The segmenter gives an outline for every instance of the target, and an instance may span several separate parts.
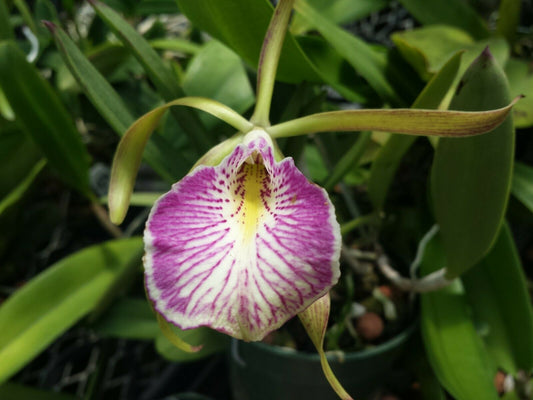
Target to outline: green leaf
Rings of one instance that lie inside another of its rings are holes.
[[[458,400],[470,400],[474,399],[495,400],[500,399],[493,385],[493,377],[496,370],[491,367],[489,358],[482,341],[475,329],[471,319],[468,303],[460,280],[456,280],[449,287],[421,295],[421,329],[426,351],[431,364],[440,382],[453,397]],[[421,275],[425,275],[445,267],[445,257],[438,234],[426,247],[421,266]]]
[[[43,159],[33,166],[33,167],[27,174],[18,184],[12,191],[2,198],[0,198],[0,215],[8,209],[19,201],[23,196],[31,185],[37,176],[42,170],[46,164],[46,160]]]
[[[533,313],[526,280],[510,229],[504,223],[497,240],[490,252],[485,256],[481,262],[465,274],[463,278],[468,301],[472,308],[474,319],[477,325],[482,327],[483,337],[487,350],[493,361],[493,365],[502,369],[508,373],[515,374],[520,370],[529,371],[533,368]]]
[[[10,40],[15,38],[12,26],[11,26],[9,10],[5,1],[1,1],[0,4],[0,40]]]
[[[97,1],[90,1],[93,7],[98,15],[132,53],[143,67],[159,93],[165,101],[170,101],[186,96],[180,85],[176,76],[169,67],[161,58],[145,39],[129,24],[113,10],[104,4]],[[190,110],[186,110],[175,108],[171,112],[187,136],[189,140],[195,147],[198,152],[202,153],[208,150],[214,142],[214,138],[208,137],[206,130],[195,113]]]
[[[189,330],[182,330],[167,323],[164,329],[169,329],[172,331],[166,333],[160,332],[155,341],[156,350],[165,358],[172,361],[194,361],[208,356],[212,354],[226,350],[229,345],[229,337],[211,329],[203,327]],[[182,350],[173,342],[177,341],[191,345],[196,351],[191,352]],[[168,334],[173,335],[172,340],[168,339]]]
[[[232,49],[254,68],[257,68],[260,53],[264,37],[274,9],[268,0],[227,0],[223,2],[216,0],[204,0],[200,2],[196,0],[177,0],[180,10],[199,28],[209,33]],[[318,82],[320,79],[292,35],[287,34],[278,69],[278,79],[288,82],[297,83],[304,81]]]
[[[15,123],[10,123],[0,127],[0,199],[4,197],[20,184],[20,183],[28,174],[35,165],[42,157],[41,153],[30,137],[20,130]]]
[[[525,97],[518,103],[513,111],[514,119],[516,127],[521,128],[526,128],[533,125],[533,70],[529,61],[517,59],[510,59],[505,66],[505,72],[509,82],[511,95],[525,95]]]
[[[42,152],[47,158],[51,167],[55,170],[64,181],[88,197],[92,196],[88,180],[89,156],[72,119],[52,88],[41,76],[34,66],[27,62],[24,55],[13,42],[9,42],[0,43],[0,84],[20,124],[37,144]]]
[[[516,36],[518,27],[520,23],[521,0],[501,0],[498,13],[497,32],[501,35],[506,38],[510,45],[514,43]]]
[[[241,115],[254,104],[254,93],[247,76],[246,71],[239,57],[220,42],[214,40],[207,43],[195,56],[188,65],[182,87],[188,96],[197,96],[209,98],[220,102],[226,105]],[[211,130],[217,121],[202,113],[201,118],[207,128]]]
[[[502,124],[487,134],[469,138],[453,139],[443,138],[439,140],[431,172],[431,189],[436,218],[441,230],[442,239],[447,258],[447,277],[456,277],[471,267],[486,254],[495,240],[501,226],[509,194],[514,153],[514,131],[512,119],[510,115]],[[510,97],[505,75],[488,50],[485,50],[464,74],[449,108],[461,110],[486,110],[506,104]]]
[[[121,98],[102,75],[83,54],[63,30],[52,25],[48,25],[53,32],[56,44],[65,63],[88,98],[112,128],[120,135],[124,135],[128,128],[135,120]],[[175,182],[183,176],[190,166],[185,163],[179,153],[172,151],[172,145],[160,135],[154,135],[151,140],[147,143],[144,158],[167,182]]]
[[[152,47],[159,50],[165,50],[178,52],[188,54],[196,54],[201,51],[201,46],[190,41],[185,39],[175,38],[163,38],[159,39],[154,39],[149,42]]]
[[[4,384],[0,386],[0,398],[8,400],[14,399],[23,400],[76,400],[77,397],[67,394],[41,390],[14,383],[9,382]]]
[[[417,138],[413,136],[399,135],[391,135],[385,144],[380,150],[371,166],[371,172],[370,179],[368,183],[368,191],[369,197],[375,208],[379,210],[383,209],[387,193],[399,165],[404,156]],[[431,80],[420,94],[413,104],[411,108],[421,108],[434,109],[438,108],[444,97],[449,90],[454,81],[460,66],[462,53],[460,52],[454,55]]]
[[[382,100],[397,106],[402,103],[386,76],[386,71],[389,67],[386,59],[386,55],[375,51],[367,44],[363,41],[344,30],[338,27],[303,0],[298,0],[295,5],[295,9],[301,16],[324,36],[324,37],[338,53],[343,55],[356,71],[369,82],[370,86],[378,93]]]
[[[360,161],[366,150],[371,138],[371,132],[361,132],[359,136],[352,146],[335,165],[332,171],[322,185],[327,191],[331,191],[338,182],[341,181],[348,172],[356,167]]]
[[[405,58],[419,74],[423,79],[428,80],[441,68],[451,55],[458,51],[463,50],[475,43],[472,37],[462,30],[449,26],[437,25],[433,25],[407,31],[397,32],[391,35],[391,38]]]
[[[376,12],[388,5],[386,0],[361,1],[347,0],[332,0],[327,2],[320,0],[308,0],[308,3],[327,19],[336,24],[340,25],[344,25],[348,23],[365,17],[374,12]],[[299,34],[312,29],[312,26],[305,22],[299,15],[295,15],[292,23],[291,30],[292,34]]]
[[[431,25],[414,29],[395,33],[390,36],[403,56],[424,80],[428,80],[443,66],[452,55],[461,50],[465,51],[460,71],[463,73],[466,69],[485,47],[489,46],[494,56],[502,66],[506,63],[509,53],[509,47],[502,37],[496,37],[476,42],[469,34],[462,30],[451,26]]]
[[[226,0],[222,2],[218,0],[204,0],[200,2],[195,0],[177,0],[180,10],[199,28],[207,32],[233,50],[249,65],[253,68],[257,68],[263,40],[274,9],[268,0]],[[299,37],[298,40],[291,34],[287,32],[277,72],[277,79],[288,83],[317,82],[326,82],[345,97],[353,101],[363,101],[367,98],[360,91],[361,82],[339,55],[324,41],[315,37]]]
[[[95,306],[127,265],[132,253],[136,253],[142,248],[142,238],[134,238],[108,242],[87,248],[61,260],[40,274],[7,299],[0,307],[0,361],[0,381],[6,380],[45,348],[63,332],[87,314]]]
[[[429,2],[425,0],[400,0],[400,2],[422,25],[432,25],[439,24],[452,26],[466,31],[476,39],[482,39],[489,36],[489,31],[484,21],[468,3],[461,0],[433,0]]]
[[[161,333],[154,313],[148,301],[144,299],[130,298],[123,298],[114,303],[101,318],[97,321],[93,327],[98,334],[106,336],[130,339],[146,340],[147,339],[154,339]]]
[[[512,185],[511,190],[513,195],[519,200],[533,213],[533,168],[517,161],[514,165],[514,171],[512,179]]]

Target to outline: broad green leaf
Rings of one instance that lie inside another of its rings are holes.
[[[52,31],[62,58],[82,89],[102,116],[119,135],[124,135],[128,128],[135,120],[121,98],[106,80],[83,54],[62,29],[49,25]],[[147,144],[144,158],[167,182],[175,182],[185,174],[189,167],[167,141],[160,135],[155,134]]]
[[[424,80],[429,80],[433,74],[437,72],[451,55],[470,46],[476,42],[472,37],[462,30],[451,26],[437,25],[432,25],[425,27],[419,28],[407,31],[398,32],[391,35],[391,38],[405,58],[421,76]]]
[[[387,0],[375,0],[371,1],[361,0],[332,0],[327,2],[320,0],[308,0],[308,3],[325,17],[336,24],[343,25],[348,23],[365,17],[374,12],[378,11],[387,5]],[[312,26],[305,22],[299,15],[295,15],[294,19],[291,26],[291,32],[294,34],[300,34],[312,29]]]
[[[0,367],[0,381],[5,381],[45,348],[63,332],[87,314],[100,300],[128,262],[132,254],[140,250],[142,246],[142,240],[138,238],[112,241],[90,247],[63,259],[47,269],[17,291],[0,306]]]
[[[180,9],[194,25],[210,34],[233,50],[249,65],[253,68],[257,68],[260,53],[264,37],[273,12],[272,4],[267,0],[226,0],[222,2],[218,0],[204,0],[200,2],[195,0],[177,0]],[[338,54],[324,41],[315,37],[299,37],[297,41],[292,34],[287,33],[277,72],[277,79],[289,83],[316,82],[326,82],[345,97],[353,101],[361,102],[366,100],[366,95],[361,94],[359,88],[361,82],[356,75]]]
[[[400,163],[404,156],[417,138],[413,136],[399,135],[391,135],[385,145],[381,148],[372,164],[370,179],[368,183],[368,191],[369,197],[376,209],[381,210],[384,206],[386,195]],[[430,81],[412,105],[412,108],[421,108],[434,109],[438,108],[444,97],[449,90],[454,81],[460,66],[462,53],[459,52],[454,55]]]
[[[92,196],[88,180],[89,156],[73,121],[71,117],[50,85],[41,76],[37,69],[26,61],[25,56],[14,43],[10,42],[0,43],[0,84],[20,124],[32,138],[46,157],[50,165],[64,181],[88,197]]]
[[[220,42],[214,40],[207,43],[195,56],[188,65],[182,87],[188,96],[197,96],[209,98],[220,102],[228,106],[241,115],[254,104],[254,94],[243,65],[239,57]],[[203,114],[201,118],[208,129],[212,129],[214,124],[213,118]]]
[[[495,240],[501,226],[509,194],[514,154],[514,130],[511,115],[504,122],[489,133],[475,137],[457,139],[441,138],[437,147],[431,173],[431,187],[436,219],[439,225],[443,243],[447,258],[447,275],[451,278],[458,276],[478,262],[488,251]],[[462,78],[450,106],[451,109],[466,110],[486,110],[501,106],[509,101],[509,90],[505,75],[488,50],[485,50],[471,66]]]
[[[492,359],[494,367],[502,369],[508,373],[515,374],[520,370],[530,371],[533,367],[533,313],[526,280],[510,229],[504,223],[497,240],[490,252],[473,268],[466,273],[463,278],[468,301],[472,308],[474,319],[477,325],[482,327],[482,336],[485,342],[487,350]]]
[[[98,15],[132,53],[143,66],[150,79],[153,83],[159,93],[165,101],[170,101],[186,96],[180,85],[176,76],[169,67],[149,44],[134,28],[112,9],[104,4],[97,1],[90,1],[93,7]],[[215,141],[214,138],[208,137],[206,130],[196,115],[192,110],[186,110],[174,108],[171,112],[191,142],[199,153],[207,151]]]
[[[260,53],[264,37],[274,9],[268,0],[227,0],[223,2],[216,0],[204,0],[200,2],[196,0],[177,0],[180,10],[199,28],[209,33],[232,49],[254,68],[257,68]],[[292,35],[287,34],[278,70],[278,78],[283,81],[294,83],[305,81],[317,82],[321,80]]]
[[[512,179],[512,185],[511,190],[513,195],[518,199],[533,213],[533,168],[525,164],[518,162],[514,163],[514,171]]]
[[[520,22],[521,0],[501,0],[498,13],[497,32],[501,35],[506,38],[511,46],[514,42],[516,37],[517,31]]]
[[[148,301],[144,299],[130,298],[123,298],[114,303],[98,321],[94,324],[93,328],[98,334],[106,336],[130,339],[137,339],[141,340],[154,339],[159,335],[160,331],[155,315]]]
[[[461,50],[465,51],[462,60],[461,75],[485,47],[489,46],[494,56],[502,66],[506,63],[509,53],[509,46],[500,36],[476,42],[469,34],[462,30],[451,26],[437,25],[432,25],[395,33],[390,36],[403,56],[424,80],[428,80],[443,66],[452,55]]]
[[[505,72],[509,82],[511,95],[525,95],[525,97],[518,103],[513,111],[514,119],[516,127],[521,128],[529,127],[533,125],[533,70],[529,61],[511,58],[505,66]]]
[[[484,21],[468,3],[461,0],[433,0],[429,2],[425,0],[400,0],[400,2],[422,25],[432,25],[439,24],[452,26],[466,31],[476,39],[482,39],[489,36],[489,31]]]
[[[493,385],[493,377],[496,370],[490,366],[490,361],[482,340],[476,331],[470,316],[470,311],[461,281],[457,279],[449,287],[421,295],[421,331],[427,355],[435,373],[443,387],[457,400],[470,400],[474,399],[495,400],[500,399]],[[446,265],[444,252],[438,235],[427,244],[420,269],[423,276],[442,268]]]
[[[8,382],[0,386],[0,398],[7,400],[76,400],[77,397],[67,394],[41,390],[15,383]]]
[[[298,0],[295,5],[295,10],[310,24],[321,33],[324,37],[338,53],[343,55],[356,71],[369,82],[370,86],[378,93],[382,100],[397,106],[402,103],[386,76],[386,71],[389,67],[386,59],[386,55],[375,51],[365,42],[337,26],[325,17],[303,0]]]

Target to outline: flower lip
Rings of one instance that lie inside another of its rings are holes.
[[[278,162],[274,160],[272,139],[261,129],[255,129],[246,135],[242,143],[216,167],[200,166],[173,186],[171,190],[157,201],[150,214],[145,231],[145,275],[147,292],[156,309],[167,321],[184,329],[207,326],[243,340],[259,340],[326,293],[339,277],[340,229],[335,217],[334,210],[325,190],[309,182],[295,166],[291,157]]]

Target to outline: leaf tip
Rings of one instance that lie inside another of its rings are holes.
[[[54,34],[57,28],[57,27],[53,22],[46,20],[41,20],[42,24],[53,34]]]

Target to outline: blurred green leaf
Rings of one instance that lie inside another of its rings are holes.
[[[28,173],[18,184],[12,191],[2,198],[0,198],[0,215],[10,207],[18,202],[21,198],[26,192],[37,176],[42,170],[46,164],[46,160],[43,159],[33,166],[33,167]]]
[[[0,386],[0,398],[7,400],[76,400],[77,397],[67,394],[48,391],[41,390],[10,382]]]
[[[226,350],[229,346],[230,340],[228,336],[208,328],[203,327],[189,330],[182,330],[169,324],[174,334],[181,340],[193,346],[202,346],[200,350],[195,352],[187,352],[179,349],[172,343],[160,332],[155,341],[156,350],[166,359],[172,361],[192,361],[206,357],[212,354]]]
[[[378,11],[387,5],[387,0],[375,0],[371,1],[359,0],[333,0],[329,1],[315,0],[308,0],[308,3],[327,19],[336,24],[343,25],[348,23],[365,17],[374,12]],[[299,34],[312,29],[312,25],[308,24],[299,15],[295,15],[291,25],[291,32],[294,34]]]
[[[141,340],[150,339],[154,339],[161,333],[154,313],[151,307],[146,299],[128,298],[123,298],[116,301],[96,323],[93,327],[97,333],[106,336],[130,339],[137,339]]]
[[[42,154],[32,140],[13,123],[8,126],[0,127],[0,199],[4,197],[18,185],[41,158]]]
[[[392,135],[380,150],[371,166],[371,172],[370,179],[368,183],[368,191],[369,197],[375,208],[379,210],[383,209],[387,193],[399,165],[404,156],[415,141],[417,137],[404,135]],[[460,66],[462,53],[460,52],[454,55],[431,80],[420,94],[413,104],[411,108],[437,109],[454,81]]]
[[[64,181],[88,197],[92,196],[88,180],[89,156],[71,117],[49,84],[42,78],[37,69],[27,62],[24,55],[13,42],[9,42],[0,43],[0,85],[16,115],[18,122],[37,144],[42,152],[47,158],[49,163]]]
[[[219,101],[241,114],[248,110],[255,102],[255,97],[244,67],[239,57],[232,51],[218,41],[214,40],[207,43],[189,63],[183,83],[183,88],[187,95],[204,97]],[[208,129],[212,129],[219,121],[203,113],[200,117]]]
[[[197,54],[201,50],[201,46],[191,41],[185,39],[177,38],[161,38],[161,39],[150,40],[150,45],[154,48],[160,50],[166,50],[189,54]]]
[[[90,247],[63,259],[47,269],[21,288],[0,306],[0,367],[0,381],[4,381],[11,376],[46,347],[63,332],[88,313],[95,306],[127,264],[132,254],[140,250],[142,246],[142,238],[127,239],[112,241]]]
[[[466,273],[463,278],[468,301],[473,310],[473,317],[477,325],[482,326],[482,337],[485,342],[487,350],[492,359],[494,366],[514,375],[520,370],[529,371],[533,369],[533,313],[526,280],[510,229],[504,224],[497,240],[490,252],[484,257],[480,263]]]
[[[525,164],[519,162],[515,162],[514,167],[514,171],[512,179],[512,185],[511,190],[513,195],[517,198],[533,213],[533,168]]]
[[[511,96],[524,95],[526,96],[517,104],[513,110],[514,119],[516,127],[521,128],[529,127],[533,125],[533,64],[529,61],[517,59],[510,59],[505,66],[505,72],[509,81]]]
[[[441,138],[437,147],[431,173],[432,195],[436,218],[441,230],[442,239],[447,258],[447,276],[454,277],[460,275],[480,260],[488,251],[496,238],[502,222],[509,194],[514,153],[514,131],[512,117],[508,116],[502,124],[487,134],[473,137],[457,139]],[[455,95],[450,105],[451,109],[471,111],[496,108],[508,103],[510,99],[508,86],[504,73],[488,50],[485,50],[471,66],[462,78]]]
[[[475,329],[470,316],[470,311],[461,281],[457,279],[449,287],[421,295],[421,329],[426,351],[430,362],[440,382],[449,393],[457,400],[470,400],[474,399],[495,400],[500,399],[493,385],[493,377],[496,372],[491,366],[489,358],[482,341]],[[439,236],[435,236],[428,244],[420,267],[422,277],[446,266],[445,258]]]
[[[106,80],[83,54],[61,28],[52,27],[57,46],[64,61],[89,99],[102,116],[119,135],[124,135],[128,128],[135,120],[121,98]],[[152,136],[151,140],[147,143],[144,158],[167,182],[174,182],[181,178],[190,167],[163,137],[157,134]]]
[[[9,10],[5,1],[1,1],[0,4],[0,40],[9,40],[15,38],[12,26],[11,26]]]
[[[506,42],[500,36],[476,42],[470,35],[463,30],[446,25],[431,25],[415,29],[393,33],[391,38],[403,56],[413,67],[423,79],[427,80],[440,69],[450,57],[458,51],[465,50],[460,70],[462,74],[471,63],[486,46],[490,46],[491,51],[502,67],[506,63],[509,53],[509,48]]]
[[[112,30],[143,66],[150,79],[159,93],[165,101],[171,101],[186,96],[180,85],[175,74],[150,45],[138,32],[112,9],[96,0],[92,5],[98,15]],[[206,130],[195,113],[194,111],[180,108],[173,108],[171,112],[185,133],[190,141],[199,153],[207,151],[215,142],[215,138],[208,137]]]
[[[476,39],[482,39],[489,36],[489,31],[484,21],[468,3],[461,0],[433,0],[429,2],[425,0],[400,0],[400,2],[422,25],[430,25],[441,24],[456,27],[467,32]]]
[[[518,26],[520,23],[521,0],[501,0],[498,12],[497,31],[499,34],[506,38],[506,39],[511,46],[514,42],[516,37]]]

